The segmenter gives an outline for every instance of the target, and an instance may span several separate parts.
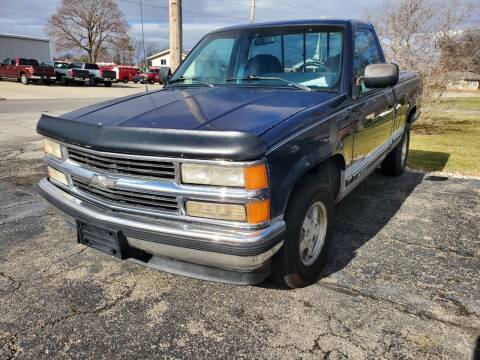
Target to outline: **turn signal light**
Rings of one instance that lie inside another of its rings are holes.
[[[270,218],[270,201],[267,199],[263,200],[249,203],[246,205],[247,221],[250,224],[259,224],[268,221]]]
[[[268,187],[268,178],[267,174],[266,165],[264,163],[244,168],[244,175],[245,181],[244,179],[245,188],[249,190],[254,190],[263,189]]]

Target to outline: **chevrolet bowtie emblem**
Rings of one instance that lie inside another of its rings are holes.
[[[105,176],[94,174],[91,179],[90,184],[91,182],[91,185],[103,188],[107,188],[112,187],[116,184],[117,180],[113,178],[110,178]]]

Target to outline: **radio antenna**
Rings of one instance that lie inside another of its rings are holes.
[[[142,42],[143,58],[145,62],[146,60],[145,41],[144,33],[144,29],[143,12],[142,0],[139,1],[140,10],[141,24]],[[145,81],[145,88],[147,93],[149,92],[148,85],[148,81],[149,80]]]

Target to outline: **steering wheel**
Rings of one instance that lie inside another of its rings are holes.
[[[332,73],[333,71],[328,67],[320,62],[316,60],[310,60],[302,64],[293,71],[298,72],[303,72],[304,69],[309,66],[312,66],[323,70],[323,72]]]

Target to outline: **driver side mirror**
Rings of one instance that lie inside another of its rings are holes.
[[[394,64],[370,64],[365,67],[364,78],[363,76],[364,85],[368,88],[383,88],[396,85],[398,81],[399,77],[399,69],[398,65]]]
[[[171,77],[172,77],[172,73],[170,67],[163,67],[160,69],[159,78],[160,76],[160,81],[163,85],[167,85],[168,84]]]

